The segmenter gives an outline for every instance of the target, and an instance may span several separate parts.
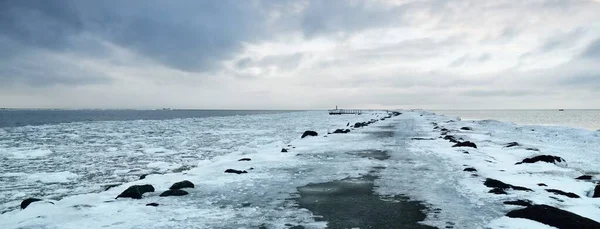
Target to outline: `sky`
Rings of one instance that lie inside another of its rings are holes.
[[[0,107],[23,108],[120,108],[147,109],[160,108],[217,109],[324,109],[338,106],[343,108],[406,109],[600,109],[600,0],[376,0],[368,1],[346,0],[205,0],[104,0],[0,0]]]

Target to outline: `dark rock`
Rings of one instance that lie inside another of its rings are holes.
[[[281,152],[284,153],[288,152],[288,149],[284,148],[282,148]]]
[[[469,154],[469,152],[467,151],[463,151],[463,154]]]
[[[249,158],[242,158],[237,161],[251,161],[251,159]]]
[[[463,127],[459,129],[463,130],[472,130],[472,128],[468,127]]]
[[[224,172],[227,173],[234,173],[238,174],[247,173],[247,171],[238,170],[232,169],[228,169]]]
[[[414,137],[416,138],[411,138],[411,140],[436,140],[433,138],[426,138]]]
[[[476,172],[477,170],[475,168],[469,167],[464,169],[463,170],[463,171],[472,172]]]
[[[526,150],[539,152],[540,150],[536,148],[526,148]]]
[[[574,179],[581,180],[591,180],[592,178],[592,176],[590,175],[584,175],[580,176]]]
[[[524,187],[507,184],[501,181],[489,178],[488,177],[484,183],[484,185],[487,187],[494,188],[498,188],[503,190],[510,189],[524,191],[534,191],[532,190]]]
[[[547,186],[547,185],[543,183],[539,183],[536,185],[541,186],[545,186],[543,187]]]
[[[459,143],[459,142],[455,137],[450,135],[447,135],[442,138],[445,140],[447,140],[453,143]]]
[[[512,205],[525,206],[525,207],[533,205],[532,204],[532,202],[528,200],[517,200],[515,201],[504,201],[503,203],[508,205]]]
[[[358,128],[368,126],[368,124],[363,122],[358,122],[354,124],[354,128]]]
[[[155,207],[160,205],[157,203],[149,203],[145,205],[148,206],[152,206]]]
[[[140,176],[139,180],[145,179],[147,175],[151,175],[149,174],[144,174]]]
[[[193,188],[195,187],[193,183],[187,180],[185,180],[173,184],[169,189],[172,190],[180,189],[185,188]]]
[[[318,133],[314,131],[305,131],[301,137],[302,138],[304,138],[308,136],[318,136]]]
[[[147,192],[154,192],[155,190],[153,186],[148,184],[146,185],[135,185],[131,186],[124,191],[115,198],[115,199],[120,198],[126,198],[141,199],[143,194]]]
[[[104,186],[104,191],[107,191],[112,188],[119,186],[121,184],[110,184],[112,185],[108,185]]]
[[[39,201],[42,201],[42,199],[34,198],[28,198],[24,200],[23,200],[20,205],[21,209],[24,209],[30,205],[31,203]]]
[[[562,229],[585,229],[600,228],[600,223],[597,222],[588,218],[583,217],[574,213],[546,205],[532,205],[525,208],[511,211],[506,216],[513,218],[520,218],[527,219],[535,221],[554,227]]]
[[[518,146],[520,146],[520,144],[516,142],[512,142],[508,143],[503,147],[508,148]]]
[[[337,134],[343,134],[348,133],[351,131],[348,129],[344,129],[346,130],[342,129],[337,129],[332,133]]]
[[[349,126],[350,125],[349,121],[346,126]]]
[[[164,192],[159,195],[160,197],[175,196],[182,196],[190,194],[186,191],[178,189],[174,189],[176,190],[168,190]]]
[[[507,193],[502,189],[498,188],[495,188],[491,189],[488,193],[498,194],[502,194],[506,195]]]
[[[449,130],[445,128],[443,128],[439,131],[448,132],[449,132]]]
[[[464,141],[466,142],[461,142],[457,143],[451,147],[468,147],[477,148],[476,144],[469,141]]]
[[[577,194],[569,192],[565,192],[561,190],[553,189],[544,189],[547,191],[558,195],[562,195],[566,196],[570,198],[579,198],[581,197],[577,195]]]
[[[600,184],[597,184],[594,190],[593,196],[591,197],[596,198],[600,197]]]
[[[527,158],[520,162],[516,163],[517,165],[519,164],[526,163],[530,163],[543,162],[550,163],[565,162],[565,160],[560,157],[556,156],[548,155],[540,155],[531,158]]]

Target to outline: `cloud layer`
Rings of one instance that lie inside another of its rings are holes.
[[[358,1],[350,0],[320,0],[284,1],[266,0],[238,1],[148,0],[117,1],[57,0],[4,0],[0,4],[0,107],[131,108],[175,107],[179,108],[318,109],[334,106],[372,108],[600,108],[600,27],[600,3],[596,1],[571,0],[497,1],[463,0],[452,1],[432,0],[421,1],[399,0]]]

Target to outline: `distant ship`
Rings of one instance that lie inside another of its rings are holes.
[[[559,109],[559,111],[564,111],[564,109]]]

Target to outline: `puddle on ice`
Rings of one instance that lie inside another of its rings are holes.
[[[328,228],[417,228],[434,228],[417,223],[425,219],[426,215],[423,211],[426,207],[419,202],[411,201],[405,197],[399,196],[383,199],[374,193],[374,182],[378,177],[374,175],[366,175],[358,178],[350,178],[323,183],[311,184],[298,188],[299,196],[295,200],[301,208],[305,208],[314,213],[316,221],[327,221]]]

